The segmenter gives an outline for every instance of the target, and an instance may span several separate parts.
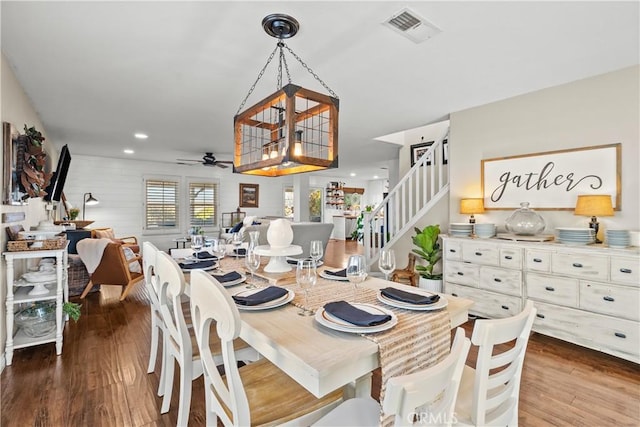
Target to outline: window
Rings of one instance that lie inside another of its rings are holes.
[[[189,224],[193,227],[200,227],[203,229],[217,227],[218,223],[217,218],[218,196],[218,184],[209,182],[189,182]]]
[[[285,187],[284,194],[284,215],[285,217],[293,219],[294,215],[294,191],[292,187]]]
[[[163,230],[175,228],[179,227],[178,217],[179,213],[178,204],[178,181],[148,179],[145,182],[145,230]]]

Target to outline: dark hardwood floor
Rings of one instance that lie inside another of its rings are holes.
[[[55,356],[55,344],[50,344],[18,350],[14,353],[13,364],[4,368],[1,377],[1,426],[174,426],[176,422],[178,385],[176,381],[170,413],[160,416],[161,399],[156,395],[159,377],[157,373],[146,374],[149,348],[149,309],[144,287],[139,284],[124,302],[117,301],[120,289],[107,287],[102,291],[91,294],[83,301],[82,316],[78,323],[69,322],[65,327],[63,354]],[[519,418],[521,426],[640,426],[640,365],[534,333],[529,341],[521,385]],[[329,266],[342,266],[358,246],[353,242],[331,241],[325,260]],[[203,382],[200,378],[194,381],[189,426],[204,426],[204,409]],[[472,347],[468,363],[473,366],[477,354]],[[469,337],[473,328],[473,320],[464,325]]]

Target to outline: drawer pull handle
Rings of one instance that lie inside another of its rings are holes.
[[[480,252],[475,252],[475,255],[478,256],[482,256],[482,253]]]
[[[451,253],[455,253],[457,251],[455,249],[451,249],[449,250]]]
[[[450,294],[455,297],[458,297],[458,294],[454,293]]]
[[[616,332],[613,334],[617,337],[625,339],[626,337],[627,336],[623,333]]]
[[[540,263],[542,262],[542,259],[538,258],[533,258],[533,262]]]
[[[546,286],[548,287],[545,287],[545,290],[553,292],[554,291],[556,290],[552,287],[550,286]]]
[[[462,272],[457,272],[457,275],[462,276],[465,274]]]
[[[494,281],[499,283],[503,281],[499,278],[494,278]]]
[[[621,267],[620,272],[628,274],[632,273],[632,269],[622,268]]]
[[[508,260],[512,260],[513,258],[512,256],[506,255],[508,256],[503,257]]]
[[[572,266],[577,268],[581,268],[584,266],[580,263],[573,263]]]
[[[536,314],[537,317],[543,319],[545,318],[545,315],[543,314]]]
[[[509,310],[509,307],[504,305],[502,305],[501,308],[505,310]]]
[[[615,300],[614,298],[609,296],[605,296],[604,298],[603,296],[603,300],[610,302],[614,302]]]

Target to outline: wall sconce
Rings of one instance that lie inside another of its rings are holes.
[[[602,243],[602,241],[598,239],[599,224],[597,220],[597,216],[613,216],[614,212],[611,197],[610,195],[578,195],[574,215],[591,216],[591,221],[588,223],[590,228],[594,229],[595,235],[595,243]]]
[[[315,171],[338,167],[338,117],[339,101],[337,96],[282,40],[293,37],[299,29],[299,22],[294,18],[284,14],[273,14],[265,17],[262,22],[265,32],[279,41],[239,108],[234,118],[234,173],[239,173],[264,176],[278,176]],[[256,104],[242,111],[247,100],[279,49],[279,68],[277,91]],[[284,54],[286,49],[332,96],[323,94],[292,84],[288,66]],[[282,69],[286,70],[289,84],[282,85]]]
[[[85,220],[85,206],[89,204],[89,206],[98,204],[100,202],[95,198],[93,197],[91,193],[84,193],[83,198],[83,202],[82,219]]]
[[[484,204],[482,198],[470,198],[466,199],[460,199],[460,214],[470,214],[469,223],[475,224],[475,219],[474,214],[484,213]]]

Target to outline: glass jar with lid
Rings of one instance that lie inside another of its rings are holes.
[[[521,207],[512,213],[506,220],[505,227],[508,232],[518,235],[525,235],[532,236],[541,233],[545,228],[545,221],[540,215],[533,210],[529,208],[529,202],[520,202]]]

